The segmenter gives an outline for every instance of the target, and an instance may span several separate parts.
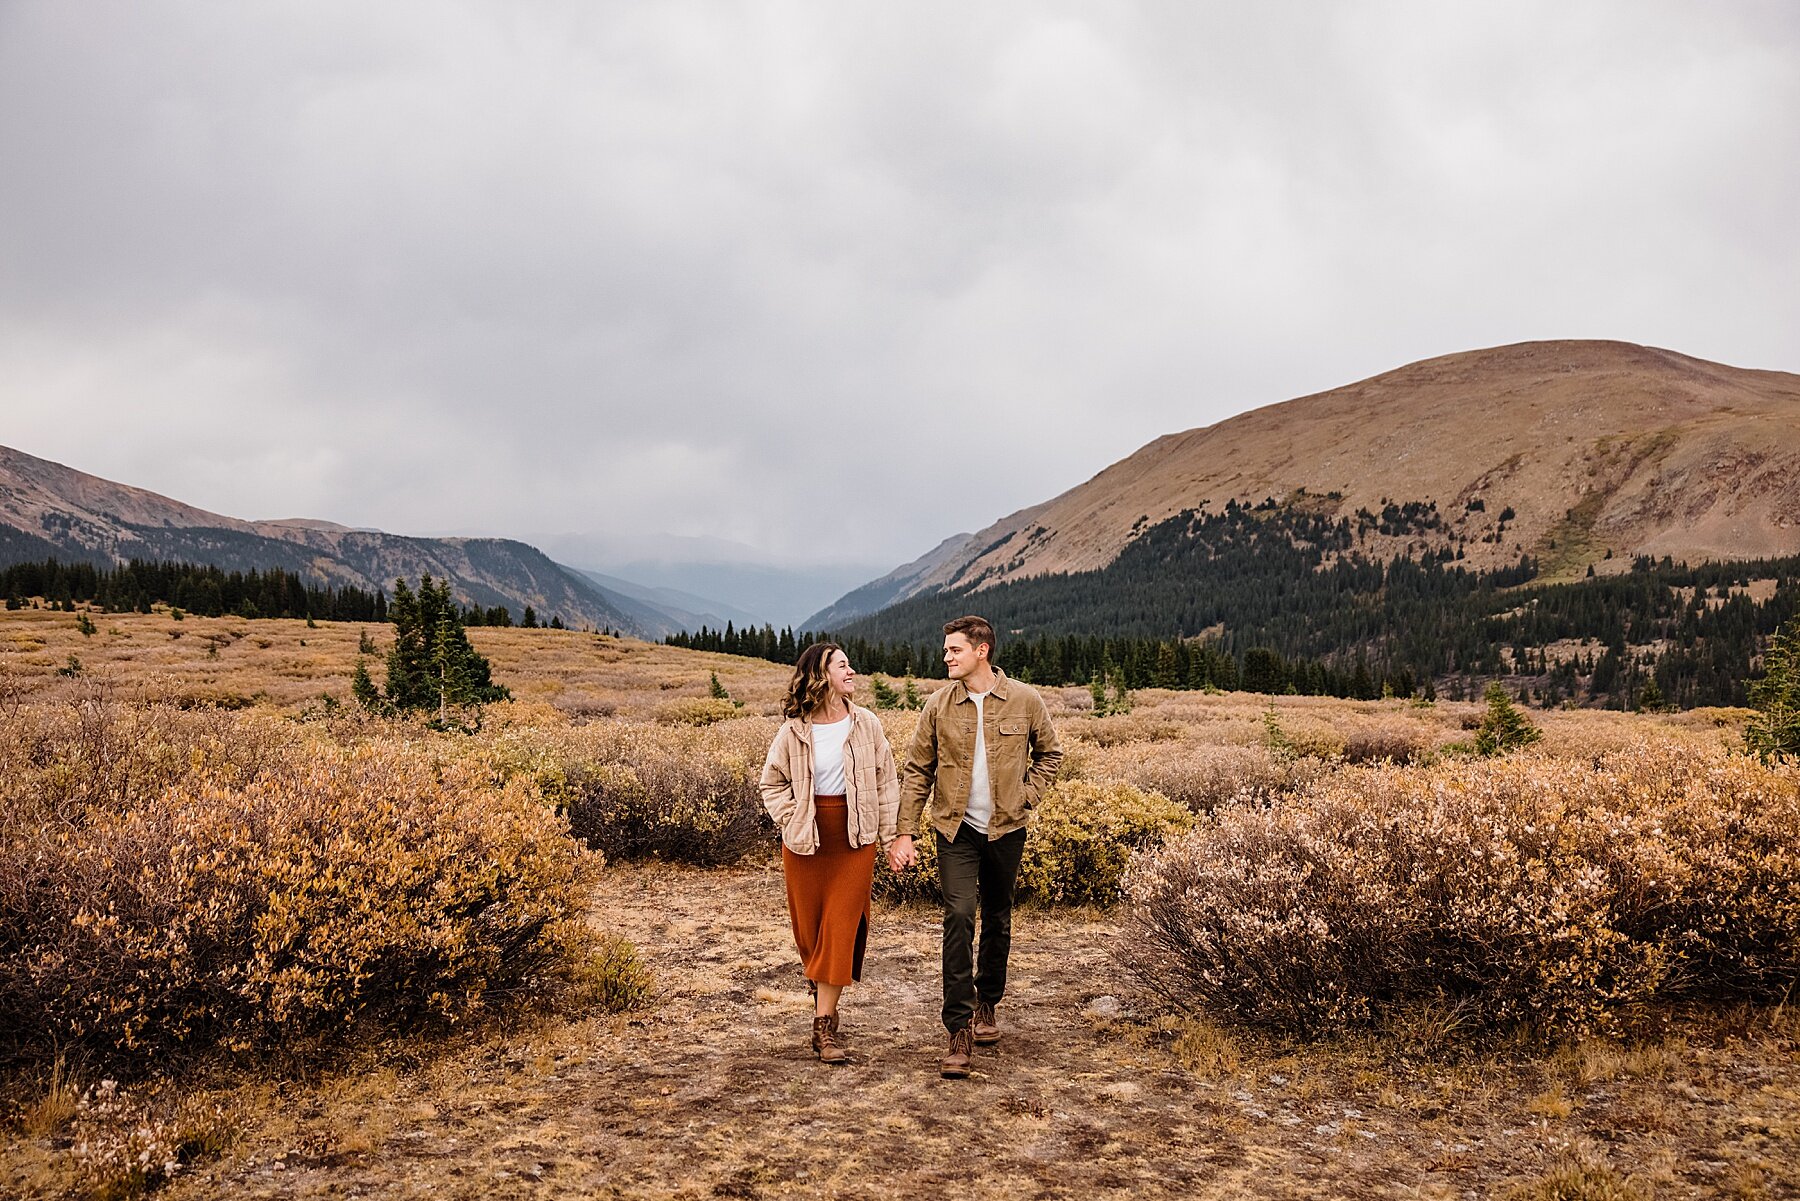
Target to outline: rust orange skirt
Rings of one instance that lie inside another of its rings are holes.
[[[860,979],[868,933],[876,844],[852,849],[848,842],[846,797],[815,796],[819,845],[814,855],[797,855],[783,846],[783,862],[790,919],[806,977],[814,982],[842,986]]]

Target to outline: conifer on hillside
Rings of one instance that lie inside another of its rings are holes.
[[[1489,706],[1475,737],[1476,753],[1485,756],[1504,754],[1539,741],[1543,732],[1522,713],[1498,682],[1492,682],[1487,687],[1484,698]]]
[[[450,709],[465,709],[510,697],[508,690],[492,682],[490,664],[469,642],[447,580],[440,584],[423,574],[416,594],[403,579],[396,580],[394,599],[389,608],[396,635],[386,658],[386,686],[377,688],[360,657],[352,681],[352,693],[365,708],[398,713],[436,711],[436,721],[448,724]]]
[[[1749,749],[1765,762],[1800,759],[1800,612],[1775,631],[1763,660],[1764,676],[1750,688],[1750,699],[1759,714],[1746,728],[1746,739]]]

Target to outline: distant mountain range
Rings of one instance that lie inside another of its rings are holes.
[[[1471,571],[1499,570],[1531,556],[1543,583],[1625,571],[1637,555],[1692,563],[1800,555],[1800,375],[1723,366],[1665,350],[1609,341],[1551,341],[1519,344],[1428,359],[1338,389],[1253,410],[1213,425],[1161,437],[1077,487],[971,534],[957,534],[913,562],[842,597],[807,621],[805,628],[839,630],[908,599],[939,596],[949,608],[981,609],[979,593],[1006,583],[1104,570],[1149,532],[1186,511],[1221,513],[1229,502],[1357,523],[1359,553],[1377,560],[1451,552]],[[1432,520],[1381,521],[1384,510],[1410,504]],[[1046,585],[1033,592],[1042,611],[1054,611]]]
[[[0,565],[47,558],[108,564],[136,558],[213,565],[229,571],[280,568],[321,584],[391,590],[396,577],[415,580],[422,574],[450,580],[459,602],[485,607],[506,606],[517,620],[529,605],[546,621],[558,615],[569,625],[613,629],[652,639],[701,624],[722,626],[733,609],[698,597],[601,579],[557,563],[525,542],[495,538],[415,538],[310,519],[249,521],[208,512],[152,492],[103,479],[11,448],[0,447]]]
[[[696,630],[703,628],[722,629],[729,623],[739,629],[767,624],[745,610],[674,588],[648,586],[600,572],[577,569],[586,578],[625,606],[629,615],[649,627],[674,625],[664,633],[677,629]]]

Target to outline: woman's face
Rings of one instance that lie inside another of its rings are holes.
[[[826,672],[832,694],[848,699],[853,695],[856,674],[849,662],[846,654],[842,650],[832,651],[827,663]]]

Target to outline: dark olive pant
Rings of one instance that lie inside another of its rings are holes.
[[[993,839],[963,823],[954,841],[937,840],[937,856],[944,907],[942,961],[944,1026],[953,1033],[970,1024],[977,998],[996,1005],[1004,996],[1010,947],[1013,899],[1027,830],[1023,828]],[[980,939],[978,955],[975,949],[977,908],[980,912]]]

